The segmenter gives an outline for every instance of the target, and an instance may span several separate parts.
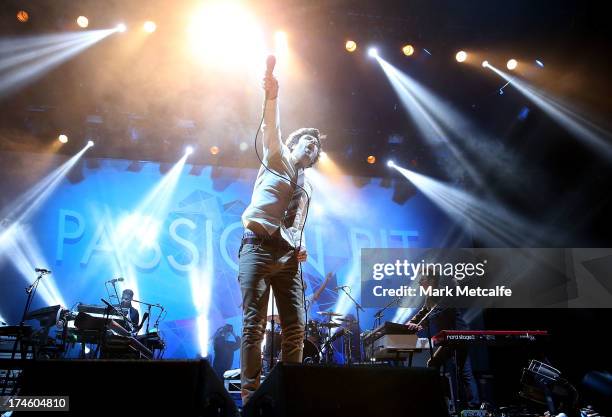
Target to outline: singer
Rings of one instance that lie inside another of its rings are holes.
[[[318,130],[313,128],[302,128],[290,134],[284,144],[281,140],[277,98],[279,87],[277,79],[273,75],[275,60],[272,55],[268,60],[263,86],[265,93],[263,116],[263,159],[254,186],[251,202],[242,215],[242,221],[245,228],[239,253],[239,281],[242,293],[243,319],[243,334],[240,351],[242,395],[243,406],[259,386],[262,369],[261,348],[265,327],[270,287],[272,287],[279,313],[282,332],[282,362],[302,362],[305,319],[303,300],[304,290],[298,263],[306,261],[307,253],[303,233],[312,188],[304,176],[304,170],[314,165],[318,160],[321,149]]]

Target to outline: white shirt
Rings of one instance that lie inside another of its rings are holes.
[[[281,235],[292,247],[297,248],[301,241],[301,246],[305,248],[305,237],[303,236],[304,214],[308,198],[302,193],[293,225],[287,228],[283,224],[283,218],[294,193],[294,185],[291,184],[290,179],[296,181],[298,173],[296,162],[287,146],[281,140],[278,112],[278,100],[266,100],[264,109],[263,136],[263,162],[269,169],[284,178],[278,177],[261,166],[256,179],[250,204],[245,210],[242,216],[243,225],[247,228],[252,221],[261,225],[270,236],[280,228]],[[304,189],[311,196],[312,187],[304,176]]]

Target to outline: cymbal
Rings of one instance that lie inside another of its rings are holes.
[[[324,311],[322,312],[317,312],[317,314],[327,316],[333,317],[335,316],[340,317],[344,315],[342,314],[341,314],[329,311]]]
[[[339,318],[335,318],[334,320],[349,323],[356,323],[356,319]]]
[[[332,322],[328,322],[326,323],[321,323],[322,328],[323,327],[332,328],[340,327],[341,325],[337,323]]]

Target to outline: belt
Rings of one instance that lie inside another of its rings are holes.
[[[262,236],[257,234],[249,229],[245,229],[242,239],[242,244],[264,244],[280,248],[295,249],[288,244],[282,237],[279,232],[275,232],[272,236],[268,235]]]

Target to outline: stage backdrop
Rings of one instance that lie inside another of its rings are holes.
[[[2,199],[5,230],[25,212],[26,218],[2,246],[0,297],[0,313],[6,322],[18,323],[25,300],[24,285],[36,277],[32,267],[47,267],[54,272],[45,278],[33,306],[37,308],[56,302],[72,308],[76,303],[101,304],[100,299],[109,297],[104,282],[122,276],[125,280],[117,284],[118,291],[128,288],[134,289],[136,299],[163,306],[167,312],[159,327],[167,343],[166,357],[185,358],[212,355],[212,337],[216,329],[226,323],[231,323],[239,335],[241,298],[237,277],[237,257],[242,229],[240,217],[250,199],[256,171],[251,169],[162,165],[158,163],[102,159],[84,159],[48,193],[34,202],[31,212],[11,210],[19,197],[45,178],[67,158],[38,154],[4,153],[0,155],[2,181]],[[354,314],[354,305],[332,289],[339,285],[352,285],[351,294],[359,299],[359,256],[361,247],[434,247],[445,245],[452,223],[418,191],[402,204],[393,201],[393,182],[404,179],[383,180],[375,178],[329,177],[318,171],[313,173],[314,190],[306,235],[309,257],[303,271],[309,297],[318,289],[328,271],[336,274],[309,310],[310,318],[320,318],[316,311],[329,310]],[[372,326],[374,311],[366,310],[361,316],[361,328]],[[385,316],[388,321],[395,317],[392,309]],[[153,319],[157,319],[158,309],[153,309]],[[236,352],[234,365],[239,364]],[[145,309],[140,305],[141,318]]]

